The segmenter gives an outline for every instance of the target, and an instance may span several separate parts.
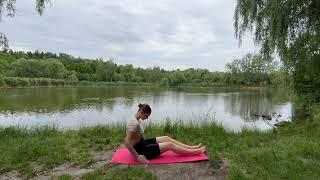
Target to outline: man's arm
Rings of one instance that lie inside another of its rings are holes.
[[[125,140],[125,143],[124,144],[131,153],[136,159],[137,160],[140,162],[144,163],[148,163],[149,162],[144,155],[139,155],[135,150],[133,147],[132,143],[130,142],[132,142],[133,132],[131,132],[129,131]]]
[[[133,133],[129,132],[125,140],[125,143],[124,144],[135,158],[137,159],[139,155],[135,150],[132,145],[131,143],[132,135],[132,134]]]

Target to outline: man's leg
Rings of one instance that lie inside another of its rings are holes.
[[[189,149],[196,149],[201,147],[201,142],[199,145],[193,146],[187,145],[180,142],[171,138],[168,136],[159,136],[161,137],[156,137],[156,139],[157,143],[161,143],[170,142],[178,146]]]
[[[176,153],[179,154],[195,154],[204,153],[206,151],[206,147],[204,146],[199,148],[193,149],[184,148],[175,144],[171,142],[166,142],[162,143],[159,143],[160,153],[162,153],[166,151],[171,150]]]

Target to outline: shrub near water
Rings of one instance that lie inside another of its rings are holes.
[[[18,86],[18,82],[17,78],[7,77],[6,76],[3,80],[6,86],[14,87]]]
[[[39,86],[63,86],[65,83],[65,81],[61,79],[57,79],[39,78],[28,78],[10,77],[4,77],[1,82],[1,78],[0,80],[0,88],[1,86],[14,87],[20,87]]]
[[[4,79],[3,81],[3,77],[0,73],[0,87],[1,87],[5,86]]]
[[[71,86],[154,86],[158,84],[150,83],[146,83],[138,82],[140,83],[132,82],[101,82],[81,81],[73,81],[61,79],[38,78],[29,78],[9,77],[3,77],[1,81],[1,76],[0,78],[0,87],[28,87],[37,86],[35,87],[44,86],[66,86],[64,85]]]

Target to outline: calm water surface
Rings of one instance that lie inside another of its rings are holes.
[[[266,89],[262,90],[245,90],[221,88],[170,88],[148,87],[72,87],[68,88],[43,88],[9,89],[0,89],[0,127],[15,126],[30,127],[46,125],[55,125],[62,129],[78,129],[82,127],[94,126],[100,124],[110,124],[126,122],[131,115],[136,111],[138,103],[147,103],[151,105],[152,109],[152,113],[149,119],[146,123],[163,123],[168,119],[175,121],[189,122],[187,121],[200,122],[209,119],[213,119],[220,123],[226,128],[232,130],[238,130],[244,127],[257,128],[263,130],[271,128],[261,117],[254,116],[257,114],[267,114],[273,117],[270,123],[274,123],[278,120],[290,120],[292,112],[292,104],[288,95],[284,92]]]

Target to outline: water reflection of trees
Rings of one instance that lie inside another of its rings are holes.
[[[124,97],[130,103],[135,95],[135,94],[125,89],[119,88],[102,88],[96,87],[98,88],[44,88],[22,89],[10,89],[2,90],[0,94],[0,112],[44,112],[63,111],[67,111],[72,110],[76,108],[93,108],[91,107],[100,108],[105,107],[112,108],[115,102],[117,97]]]
[[[145,102],[157,107],[161,106],[165,111],[162,113],[173,114],[177,114],[177,111],[185,112],[186,111],[195,110],[195,113],[206,113],[211,106],[215,106],[215,112],[220,103],[224,103],[224,109],[234,115],[239,116],[247,121],[255,120],[258,118],[252,114],[272,114],[276,107],[277,103],[288,102],[288,97],[283,95],[283,92],[271,91],[247,91],[203,88],[171,89],[155,87],[78,87],[76,88],[47,88],[13,89],[0,89],[0,112],[67,112],[76,109],[94,109],[102,111],[105,109],[113,111],[115,107],[123,106],[136,109],[138,103]],[[211,95],[216,93],[220,94],[219,96]]]
[[[93,108],[102,110],[104,108],[111,110],[117,105],[123,105],[131,107],[139,98],[147,96],[147,102],[159,103],[162,90],[160,88],[138,87],[74,87],[72,88],[39,88],[17,89],[1,89],[0,94],[0,112],[50,112],[71,111],[75,109],[80,109]]]
[[[243,92],[233,93],[229,95],[231,96],[224,96],[225,108],[227,110],[232,114],[239,115],[243,119],[247,121],[253,121],[258,120],[257,114],[259,115],[266,114],[271,115],[276,112],[275,106],[277,101],[278,103],[284,101],[284,99],[280,98],[275,102],[274,103],[275,99],[274,100],[273,96],[281,97],[274,92],[262,91],[258,91],[256,92]]]

